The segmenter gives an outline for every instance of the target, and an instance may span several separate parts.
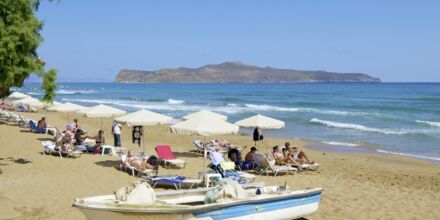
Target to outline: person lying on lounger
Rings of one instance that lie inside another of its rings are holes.
[[[37,128],[42,129],[46,129],[47,127],[46,120],[45,122],[45,117],[43,117],[38,121],[37,126]]]
[[[155,167],[154,163],[158,164],[157,163],[157,158],[154,156],[152,156],[146,161],[143,159],[137,156],[136,155],[133,150],[129,150],[127,154],[127,157],[124,162],[125,163],[140,170],[150,169],[154,169]],[[154,159],[154,158],[156,158],[155,162]]]
[[[74,146],[76,150],[85,151],[87,151],[87,147],[84,142],[87,137],[88,137],[86,132],[84,130],[80,129],[79,129],[77,130],[76,131],[74,137],[75,142]]]
[[[309,159],[305,153],[301,150],[299,150],[297,146],[292,146],[292,147],[288,149],[288,153],[290,158],[296,163],[303,164],[314,164],[314,161],[309,160]]]
[[[273,152],[273,156],[276,162],[276,165],[296,164],[296,162],[294,161],[288,151],[286,155],[279,149],[281,148],[277,145],[278,146],[274,146],[273,149],[272,154]]]
[[[61,140],[58,143],[58,147],[63,151],[69,151],[74,150],[73,146],[73,142],[72,135],[70,132],[71,131],[66,131],[62,136]]]

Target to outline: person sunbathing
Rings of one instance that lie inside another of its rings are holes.
[[[63,151],[69,151],[74,150],[73,146],[73,142],[72,135],[69,131],[66,131],[62,137],[60,142],[59,143],[59,148]]]
[[[127,157],[124,162],[125,163],[140,170],[150,169],[154,169],[154,166],[143,159],[136,156],[134,152],[131,150],[129,150],[127,154]],[[150,156],[153,157],[155,156]],[[150,161],[152,161],[151,159]]]
[[[42,129],[46,129],[47,127],[46,120],[45,122],[45,117],[43,117],[38,121],[37,126],[37,128]]]
[[[290,158],[295,162],[301,164],[314,164],[314,161],[310,161],[306,154],[301,150],[297,149],[299,148],[295,146],[292,146],[292,147],[288,149],[289,155]]]
[[[279,146],[277,145],[278,146],[274,146],[273,149],[272,153],[277,165],[295,164],[296,162],[292,159],[290,154],[289,153],[286,155],[281,152]]]
[[[92,153],[94,154],[98,154],[100,151],[102,146],[105,145],[105,141],[104,132],[103,130],[99,130],[98,135],[94,137],[96,143],[94,147],[92,149]]]

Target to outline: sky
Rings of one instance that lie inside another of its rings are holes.
[[[440,7],[440,1],[371,0],[367,1],[337,0],[269,0],[250,1],[244,0],[199,0],[152,1],[142,0],[62,0],[51,2],[44,0],[38,11],[38,17],[45,23],[41,33],[45,39],[38,51],[40,56],[48,63],[48,67],[56,67],[59,71],[58,82],[112,82],[120,69],[155,70],[162,68],[187,67],[196,67],[228,61],[239,61],[256,66],[305,70],[322,70],[338,72],[361,72],[380,78],[386,82],[440,82]]]

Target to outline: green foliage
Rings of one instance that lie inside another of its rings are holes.
[[[44,90],[45,90],[45,94],[42,99],[42,101],[48,103],[52,104],[56,95],[55,92],[55,90],[57,87],[55,83],[56,79],[57,71],[56,69],[51,69],[46,73],[44,74],[43,81],[41,88]]]
[[[0,0],[0,98],[7,97],[10,93],[9,89],[12,87],[22,87],[25,79],[32,73],[37,73],[45,78],[44,67],[45,63],[38,56],[37,49],[43,39],[39,33],[42,28],[42,24],[35,15],[39,2],[38,0]],[[56,70],[48,76],[48,78],[55,78]],[[50,79],[46,82],[54,84],[54,80]],[[44,87],[48,88],[53,86],[46,85]],[[50,94],[48,97],[54,98]]]

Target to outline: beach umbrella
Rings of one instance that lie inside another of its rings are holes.
[[[115,121],[122,123],[126,123],[129,126],[151,126],[159,124],[170,124],[173,119],[174,118],[164,115],[143,109],[136,112],[130,113],[126,115],[116,118],[115,117]]]
[[[131,127],[134,126],[151,126],[159,124],[170,124],[173,119],[173,118],[168,116],[153,112],[148,110],[143,109],[117,118],[114,120],[120,123],[123,123]],[[142,142],[143,150],[145,153],[144,145],[143,141],[144,135],[142,135]]]
[[[181,117],[185,120],[190,120],[190,119],[202,116],[205,116],[211,118],[215,118],[219,120],[225,121],[227,120],[227,116],[222,115],[217,113],[212,112],[208,110],[203,110]]]
[[[48,111],[52,111],[61,112],[67,113],[67,121],[69,121],[69,116],[71,112],[76,112],[78,111],[87,109],[88,107],[83,106],[75,104],[70,102],[65,102],[67,103],[61,103],[57,105],[54,105],[48,108]]]
[[[115,117],[120,116],[126,114],[126,112],[122,110],[116,108],[101,104],[94,106],[89,108],[78,111],[77,113],[82,116],[89,117],[97,117],[101,118],[101,130],[102,128],[102,119],[105,117]]]
[[[207,136],[216,135],[233,134],[237,134],[239,130],[239,127],[235,125],[228,122],[224,121],[213,115],[207,114],[209,115],[203,115],[191,118],[191,119],[176,124],[170,127],[171,132],[173,133],[189,135],[197,134],[205,137]],[[205,171],[206,159],[207,155],[206,148],[204,148],[203,172]]]
[[[46,106],[47,104],[35,98],[29,97],[27,98],[20,99],[12,102],[14,103],[12,104],[25,104],[40,108],[42,108]]]
[[[191,118],[191,119],[181,122],[171,126],[170,128],[172,133],[191,135],[196,134],[204,136],[207,136],[219,134],[238,134],[239,127],[235,125],[225,121],[221,120],[216,117],[212,115],[202,115],[200,116]]]
[[[18,92],[14,92],[8,96],[8,98],[13,99],[20,99],[28,98],[32,97],[28,95],[23,93]]]
[[[268,117],[263,115],[257,114],[257,115],[247,118],[241,120],[234,123],[236,125],[240,127],[251,128],[260,127],[258,128],[265,129],[280,129],[285,127],[285,123],[283,121]]]

